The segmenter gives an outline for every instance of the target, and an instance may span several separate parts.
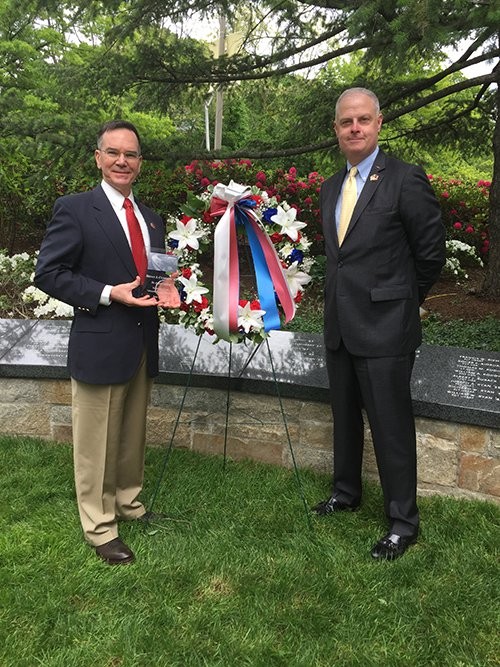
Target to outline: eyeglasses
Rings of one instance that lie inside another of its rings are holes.
[[[142,156],[137,152],[133,151],[129,151],[121,152],[116,149],[108,148],[106,149],[98,149],[103,153],[111,159],[115,160],[119,159],[119,157],[123,155],[126,160],[131,161],[137,160]]]

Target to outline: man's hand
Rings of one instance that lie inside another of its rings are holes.
[[[157,300],[157,306],[165,308],[178,308],[180,305],[180,298],[179,293],[175,285],[174,279],[178,274],[176,273],[162,281],[156,288]]]
[[[157,306],[158,303],[156,298],[147,294],[140,297],[133,297],[132,291],[140,285],[140,278],[138,275],[133,282],[116,285],[112,287],[110,294],[110,299],[128,306],[145,307]]]

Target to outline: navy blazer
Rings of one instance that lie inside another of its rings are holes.
[[[79,381],[97,384],[124,383],[131,379],[139,364],[144,348],[147,353],[148,374],[152,377],[158,374],[158,339],[159,321],[156,307],[131,307],[115,302],[108,306],[99,305],[99,301],[105,284],[115,285],[134,281],[137,272],[130,247],[120,222],[102,188],[98,186],[93,191],[63,196],[55,202],[52,218],[41,246],[35,272],[35,285],[46,293],[74,307],[74,315],[69,338],[68,365],[71,376]],[[165,230],[161,217],[148,208],[138,203],[147,225],[152,247],[165,248]]]
[[[321,187],[320,204],[327,259],[325,290],[325,346],[334,350],[338,348],[341,338],[351,354],[367,357],[395,356],[410,353],[418,347],[422,340],[419,306],[438,277],[445,261],[445,230],[441,218],[441,209],[425,173],[420,167],[397,160],[379,151],[369,176],[358,198],[343,244],[339,249],[335,221],[335,208],[346,173],[345,169],[326,180]]]

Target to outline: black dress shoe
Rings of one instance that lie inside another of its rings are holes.
[[[100,546],[95,547],[96,554],[108,564],[112,565],[132,563],[135,557],[133,552],[129,548],[120,538],[116,538]]]
[[[351,506],[344,503],[333,497],[319,503],[310,510],[316,514],[321,516],[330,514],[334,512],[343,511],[354,511],[358,509],[358,506]]]
[[[416,542],[417,537],[416,535],[402,536],[389,532],[376,543],[372,549],[371,554],[374,559],[383,560],[394,560],[399,557],[402,556],[410,545]]]

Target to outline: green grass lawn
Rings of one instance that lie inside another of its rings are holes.
[[[110,567],[100,561],[82,539],[73,493],[71,447],[27,439],[1,438],[0,447],[0,667],[141,667],[252,666],[313,667],[368,666],[415,667],[483,667],[499,664],[499,507],[492,504],[437,497],[421,499],[422,532],[420,542],[394,563],[371,561],[369,549],[385,530],[380,489],[368,484],[360,512],[313,519],[310,531],[293,472],[252,462],[228,463],[224,473],[221,459],[174,449],[154,507],[171,517],[160,526],[122,525],[121,536],[137,553],[134,565]],[[301,481],[309,505],[328,495],[329,478],[301,470]],[[145,500],[154,491],[163,459],[162,450],[147,451]]]

